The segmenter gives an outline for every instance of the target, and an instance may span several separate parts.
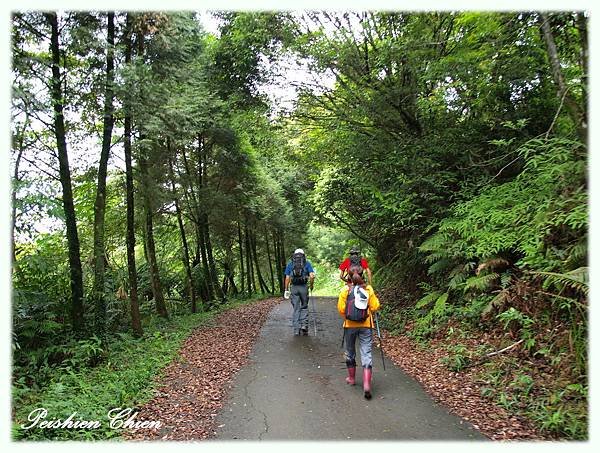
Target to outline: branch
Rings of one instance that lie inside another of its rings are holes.
[[[475,362],[468,364],[463,369],[475,367],[480,365],[487,361],[489,358],[507,351],[512,349],[523,342],[525,340],[521,339],[511,345],[500,350],[489,353],[480,358],[477,362]]]
[[[550,133],[553,128],[556,121],[564,104],[565,98],[568,92],[568,87],[564,92],[561,98],[560,104],[550,126],[545,135],[546,140],[547,139]]]
[[[520,344],[525,340],[522,339],[518,341],[509,346],[497,351],[486,354],[485,357],[488,358],[499,354],[507,351],[515,347]]]
[[[377,249],[377,244],[368,239],[364,236],[355,231],[349,223],[344,220],[331,208],[330,209],[331,214],[337,219],[335,220],[337,220],[344,225],[345,225],[348,230],[357,237],[365,242],[374,248]]]

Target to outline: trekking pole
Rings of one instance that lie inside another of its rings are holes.
[[[313,320],[314,326],[315,338],[317,335],[317,328],[316,309],[316,305],[313,297],[312,296],[312,291],[311,289],[310,298],[311,299],[313,306]]]
[[[377,333],[378,336],[380,341],[380,348],[382,361],[384,372],[385,370],[385,364],[383,348],[383,343],[379,325],[378,317],[378,313],[374,313]]]

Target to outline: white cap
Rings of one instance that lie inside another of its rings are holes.
[[[355,306],[359,309],[363,309],[367,308],[369,296],[368,297],[368,292],[362,288],[358,286],[355,286],[354,291],[354,302]]]
[[[305,254],[303,250],[303,249],[298,248],[298,250],[297,248],[294,252],[294,254],[298,253]]]

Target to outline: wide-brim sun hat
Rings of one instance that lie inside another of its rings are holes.
[[[304,254],[304,253],[303,249],[298,248],[298,250],[297,248],[294,252],[294,254],[299,253]]]

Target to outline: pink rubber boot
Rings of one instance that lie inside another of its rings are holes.
[[[348,367],[347,369],[348,373],[348,377],[345,378],[346,383],[350,384],[351,385],[355,385],[355,379],[356,367]]]
[[[370,368],[364,368],[363,371],[363,383],[364,397],[368,400],[370,400],[372,395],[371,394],[371,389],[372,369]]]

